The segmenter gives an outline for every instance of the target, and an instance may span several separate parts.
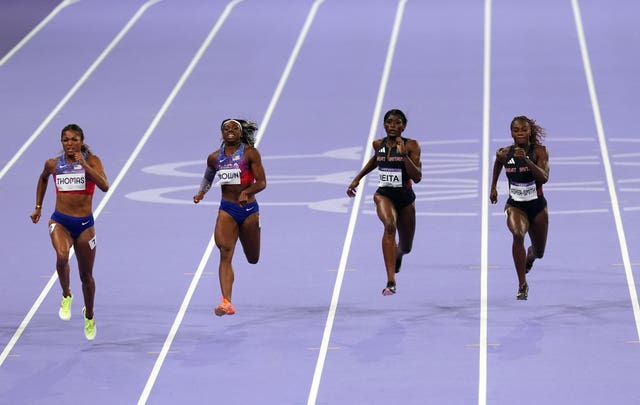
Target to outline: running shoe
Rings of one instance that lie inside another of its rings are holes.
[[[235,310],[231,302],[225,298],[222,298],[222,303],[219,305],[215,307],[214,311],[217,316],[230,315],[231,315],[235,314]]]
[[[96,326],[95,321],[92,317],[92,319],[88,319],[85,314],[86,310],[87,309],[83,307],[82,311],[84,318],[85,323],[84,328],[84,333],[87,340],[92,340],[95,338],[97,330]]]
[[[396,293],[396,286],[395,282],[391,281],[390,280],[387,284],[387,285],[382,291],[382,295],[384,296],[388,296],[392,295]]]
[[[526,264],[525,269],[527,274],[531,270],[535,259],[533,252],[533,248],[534,247],[530,246],[527,251]]]
[[[395,273],[399,273],[401,268],[402,262],[403,255],[402,257],[402,255],[398,257],[397,256],[395,263]]]
[[[528,295],[529,289],[528,285],[526,282],[519,286],[519,289],[516,297],[518,301],[519,300],[526,300],[528,299]]]
[[[59,318],[65,321],[69,321],[71,318],[71,306],[73,298],[73,296],[71,295],[67,297],[63,297],[61,303],[59,311]]]

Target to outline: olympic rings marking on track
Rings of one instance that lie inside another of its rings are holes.
[[[417,216],[479,216],[479,212],[481,157],[479,153],[461,151],[465,145],[477,145],[479,140],[440,140],[421,142],[424,146],[422,155],[424,180],[413,186],[416,196]],[[277,185],[298,187],[311,184],[337,186],[334,198],[305,201],[260,201],[263,206],[301,206],[324,212],[348,213],[351,206],[351,198],[341,197],[357,169],[351,171],[337,171],[332,173],[291,175],[269,174],[269,185]],[[146,189],[128,193],[126,197],[133,200],[152,203],[193,205],[192,196],[198,188],[197,184]],[[142,171],[149,174],[168,177],[202,178],[203,160],[162,163],[144,167]],[[302,154],[263,156],[263,160],[332,159],[358,161],[362,159],[362,147],[347,147],[316,154]],[[545,191],[579,193],[608,193],[605,179],[597,180],[562,182],[551,182],[545,186]],[[638,166],[639,152],[629,151],[628,146],[640,146],[640,140],[615,138],[612,142],[624,143],[624,153],[612,153],[612,164],[617,167]],[[601,156],[595,155],[552,156],[552,166],[601,166]],[[617,179],[618,191],[626,196],[625,205],[622,209],[629,212],[640,212],[640,206],[629,205],[629,200],[640,192],[640,178]],[[372,197],[377,184],[376,176],[368,176],[362,213],[376,215]],[[610,212],[609,206],[599,207],[582,207],[575,209],[550,209],[550,214],[598,214]],[[591,138],[555,138],[555,142],[597,142]],[[501,199],[505,200],[506,180],[502,179],[497,183]],[[217,205],[218,202],[203,201],[199,204]],[[490,214],[496,216],[504,215],[501,211]],[[583,201],[595,201],[590,196]],[[288,194],[295,195],[297,191],[293,190]]]

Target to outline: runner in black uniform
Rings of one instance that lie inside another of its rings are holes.
[[[543,184],[548,181],[549,171],[548,153],[546,147],[542,146],[541,142],[545,135],[544,130],[533,120],[525,116],[518,116],[513,119],[510,127],[514,144],[497,150],[493,171],[490,195],[491,204],[496,204],[498,195],[497,188],[497,180],[504,166],[509,186],[509,197],[505,206],[508,228],[513,235],[512,254],[519,282],[517,300],[527,300],[529,287],[526,279],[526,275],[532,267],[534,260],[543,257],[545,251],[548,228],[548,217],[547,202],[543,193]],[[526,233],[530,237],[531,245],[525,252],[524,241]]]
[[[405,114],[400,110],[394,109],[387,112],[384,117],[384,127],[387,137],[373,141],[373,148],[375,153],[350,184],[347,190],[347,195],[353,197],[361,179],[373,170],[378,167],[379,186],[374,195],[374,199],[378,216],[384,227],[382,239],[382,248],[387,277],[387,284],[381,293],[385,296],[395,294],[396,290],[395,274],[400,271],[403,256],[411,251],[415,232],[415,195],[412,188],[412,182],[418,183],[422,178],[421,150],[418,142],[401,136],[406,127],[407,121]],[[396,243],[396,230],[398,235],[398,240]]]

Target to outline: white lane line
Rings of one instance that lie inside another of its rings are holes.
[[[491,42],[492,18],[492,0],[485,0],[484,9],[484,30],[483,79],[483,114],[482,131],[483,135],[482,148],[482,157],[481,228],[481,258],[480,281],[479,346],[478,366],[479,370],[478,385],[478,405],[485,405],[487,393],[487,352],[488,304],[487,300],[488,292],[488,243],[489,199],[490,114]]]
[[[79,2],[81,0],[65,0],[57,6],[35,27],[17,44],[0,60],[0,66],[2,66],[16,53],[29,41],[43,28],[63,9],[67,7],[72,4]]]
[[[0,178],[1,180],[28,148],[38,137],[51,121],[74,95],[110,53],[126,35],[130,29],[134,26],[147,9],[161,0],[150,0],[140,7],[134,16],[128,22],[79,79],[42,122],[34,132],[0,171]]]
[[[157,360],[138,401],[138,405],[145,404],[148,399],[149,395],[178,330],[184,316],[187,310],[193,295],[215,246],[215,239],[213,233],[183,301]],[[319,6],[325,0],[316,0],[312,6],[305,23],[298,37],[296,44],[285,69],[281,77],[275,94],[272,98],[270,105],[270,110],[266,112],[261,122],[268,121],[273,109],[278,102],[282,89],[293,66]],[[224,21],[234,7],[243,0],[235,0],[229,3],[205,42],[201,48],[201,52],[194,58],[194,65],[209,44]],[[258,146],[263,136],[256,137],[255,145]]]
[[[289,57],[283,73],[280,78],[275,91],[269,104],[262,121],[261,126],[256,137],[256,142],[257,144],[265,132],[276,105],[280,98],[282,92],[297,58],[300,50],[307,36],[308,32],[320,6],[325,0],[316,0],[313,4],[297,40],[293,50]]]
[[[50,291],[57,279],[57,274],[54,272],[27,314],[7,344],[0,355],[0,367],[19,339],[47,295]],[[131,27],[142,15],[148,8],[161,0],[152,0],[144,4],[129,21],[103,53],[104,56],[117,44]],[[94,217],[97,218],[102,210],[108,199],[115,189],[116,185],[112,185],[99,206],[94,212]],[[120,173],[119,178],[122,177],[128,168],[125,166]],[[47,123],[55,114],[53,113],[46,119]],[[70,250],[70,259],[74,253],[73,249]],[[97,59],[94,65],[100,64]],[[84,76],[88,77],[87,72]],[[2,175],[7,172],[4,170]],[[44,128],[45,124],[40,126]],[[27,147],[23,146],[24,150]],[[32,134],[34,140],[35,138]]]
[[[600,146],[601,154],[609,191],[611,206],[618,236],[621,254],[625,270],[626,279],[635,321],[637,335],[640,340],[640,307],[632,269],[630,257],[617,194],[604,129],[589,56],[578,0],[572,0],[572,6],[587,84]]]
[[[232,0],[225,8],[221,14],[187,67],[158,112],[139,143],[125,165],[127,171],[130,167],[161,120],[179,92],[201,59],[216,35],[224,24],[234,7],[244,0]],[[204,254],[189,287],[157,359],[137,402],[140,405],[146,403],[157,378],[164,361],[167,355],[193,295],[201,277],[207,262],[215,245],[213,236],[208,244]],[[122,178],[120,175],[114,183],[118,183]]]
[[[329,310],[326,321],[321,344],[307,402],[307,405],[315,405],[317,398],[321,379],[336,312],[350,248],[362,198],[362,184],[367,182],[362,182],[358,188],[352,210],[339,265]],[[382,107],[400,28],[407,0],[399,0],[381,79],[371,123],[363,157],[362,166],[369,160],[371,151],[369,146],[373,142],[379,122]]]

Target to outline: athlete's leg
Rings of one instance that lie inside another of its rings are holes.
[[[397,255],[395,265],[395,272],[399,271],[402,260],[402,256],[411,252],[415,233],[416,223],[416,215],[415,204],[413,203],[398,212],[397,222],[398,236],[398,244]]]
[[[397,215],[394,207],[390,199],[375,192],[374,197],[377,214],[384,227],[382,238],[382,250],[388,282],[395,282],[395,265],[397,254],[396,234],[397,226]]]
[[[260,253],[260,244],[261,240],[260,235],[261,233],[259,212],[252,214],[243,221],[239,228],[239,238],[243,248],[244,253],[249,263],[255,264],[259,261]]]
[[[531,241],[531,245],[528,249],[527,253],[526,266],[527,271],[531,268],[535,260],[544,256],[546,245],[548,230],[548,210],[546,206],[542,211],[537,214],[531,223],[528,233]]]
[[[525,213],[521,210],[512,206],[508,205],[505,210],[507,217],[507,225],[513,237],[512,244],[512,255],[520,286],[526,283],[526,273],[525,268],[526,254],[524,244],[524,240],[529,228],[529,222]]]
[[[73,241],[68,231],[60,224],[50,219],[49,224],[49,232],[52,244],[56,254],[56,269],[59,281],[62,291],[63,297],[67,297],[71,296],[70,283],[70,276],[69,257],[70,251]]]
[[[214,233],[215,241],[220,253],[219,272],[219,277],[222,295],[226,299],[231,301],[232,292],[232,288],[234,280],[234,275],[232,265],[233,256],[239,233],[239,228],[237,222],[227,212],[220,210],[216,222]]]
[[[74,243],[74,248],[78,264],[80,280],[81,280],[85,307],[85,316],[92,320],[94,313],[95,281],[92,275],[96,252],[95,228],[92,226],[81,233]]]

